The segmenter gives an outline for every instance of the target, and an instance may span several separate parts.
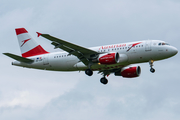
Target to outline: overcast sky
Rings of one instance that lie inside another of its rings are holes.
[[[110,75],[108,78],[110,82],[106,85],[102,85],[99,80],[102,76],[95,72],[91,78],[83,73],[85,72],[60,72],[44,71],[11,66],[12,59],[0,54],[0,74],[0,120],[90,120],[151,120],[180,120],[180,77],[179,62],[180,58],[179,54],[171,58],[161,61],[155,62],[154,67],[157,71],[153,74],[149,72],[150,67],[148,63],[139,64],[142,69],[142,73],[140,77],[131,79],[127,79]],[[27,1],[17,0],[0,0],[0,49],[1,53],[8,52],[20,55],[20,50],[14,28],[24,27],[28,30],[32,37],[45,48],[48,52],[61,51],[58,49],[54,50],[49,41],[41,37],[37,38],[36,32],[47,33],[57,37],[82,46],[87,47],[142,40],[151,39],[158,39],[166,41],[180,50],[180,0],[92,0],[88,1],[82,0],[31,0]]]

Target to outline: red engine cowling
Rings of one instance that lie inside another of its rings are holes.
[[[98,61],[102,64],[114,64],[119,63],[119,57],[120,59],[119,54],[120,53],[107,53],[105,54],[101,54],[98,59]]]
[[[140,66],[135,66],[137,67],[122,68],[121,73],[122,78],[123,77],[130,78],[137,77],[141,74],[141,70]]]

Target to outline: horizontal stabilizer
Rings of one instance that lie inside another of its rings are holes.
[[[7,56],[20,62],[29,63],[35,62],[34,61],[34,60],[26,58],[16,55],[9,53],[2,53]]]

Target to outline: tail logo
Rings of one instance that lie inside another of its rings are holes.
[[[20,46],[22,47],[25,43],[31,39],[32,38],[25,40],[21,41],[24,43]]]

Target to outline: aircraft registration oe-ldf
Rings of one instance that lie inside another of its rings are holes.
[[[42,34],[37,31],[38,37],[41,36],[51,41],[55,48],[59,48],[65,51],[63,52],[56,52],[50,53],[45,50],[29,35],[28,31],[24,28],[15,29],[20,47],[21,52],[22,56],[15,55],[10,53],[3,53],[3,54],[12,58],[17,61],[12,62],[12,65],[30,68],[55,71],[85,71],[85,75],[91,76],[93,75],[93,71],[97,71],[102,74],[102,78],[100,80],[101,83],[105,84],[109,83],[106,77],[113,73],[116,76],[120,76],[128,78],[138,77],[141,73],[141,69],[140,66],[133,66],[130,64],[149,62],[150,66],[150,70],[153,74],[156,71],[153,67],[153,62],[156,61],[165,59],[173,56],[177,54],[178,50],[174,47],[163,41],[159,40],[148,40],[133,42],[99,46],[97,47],[87,48],[59,39],[48,34]]]

